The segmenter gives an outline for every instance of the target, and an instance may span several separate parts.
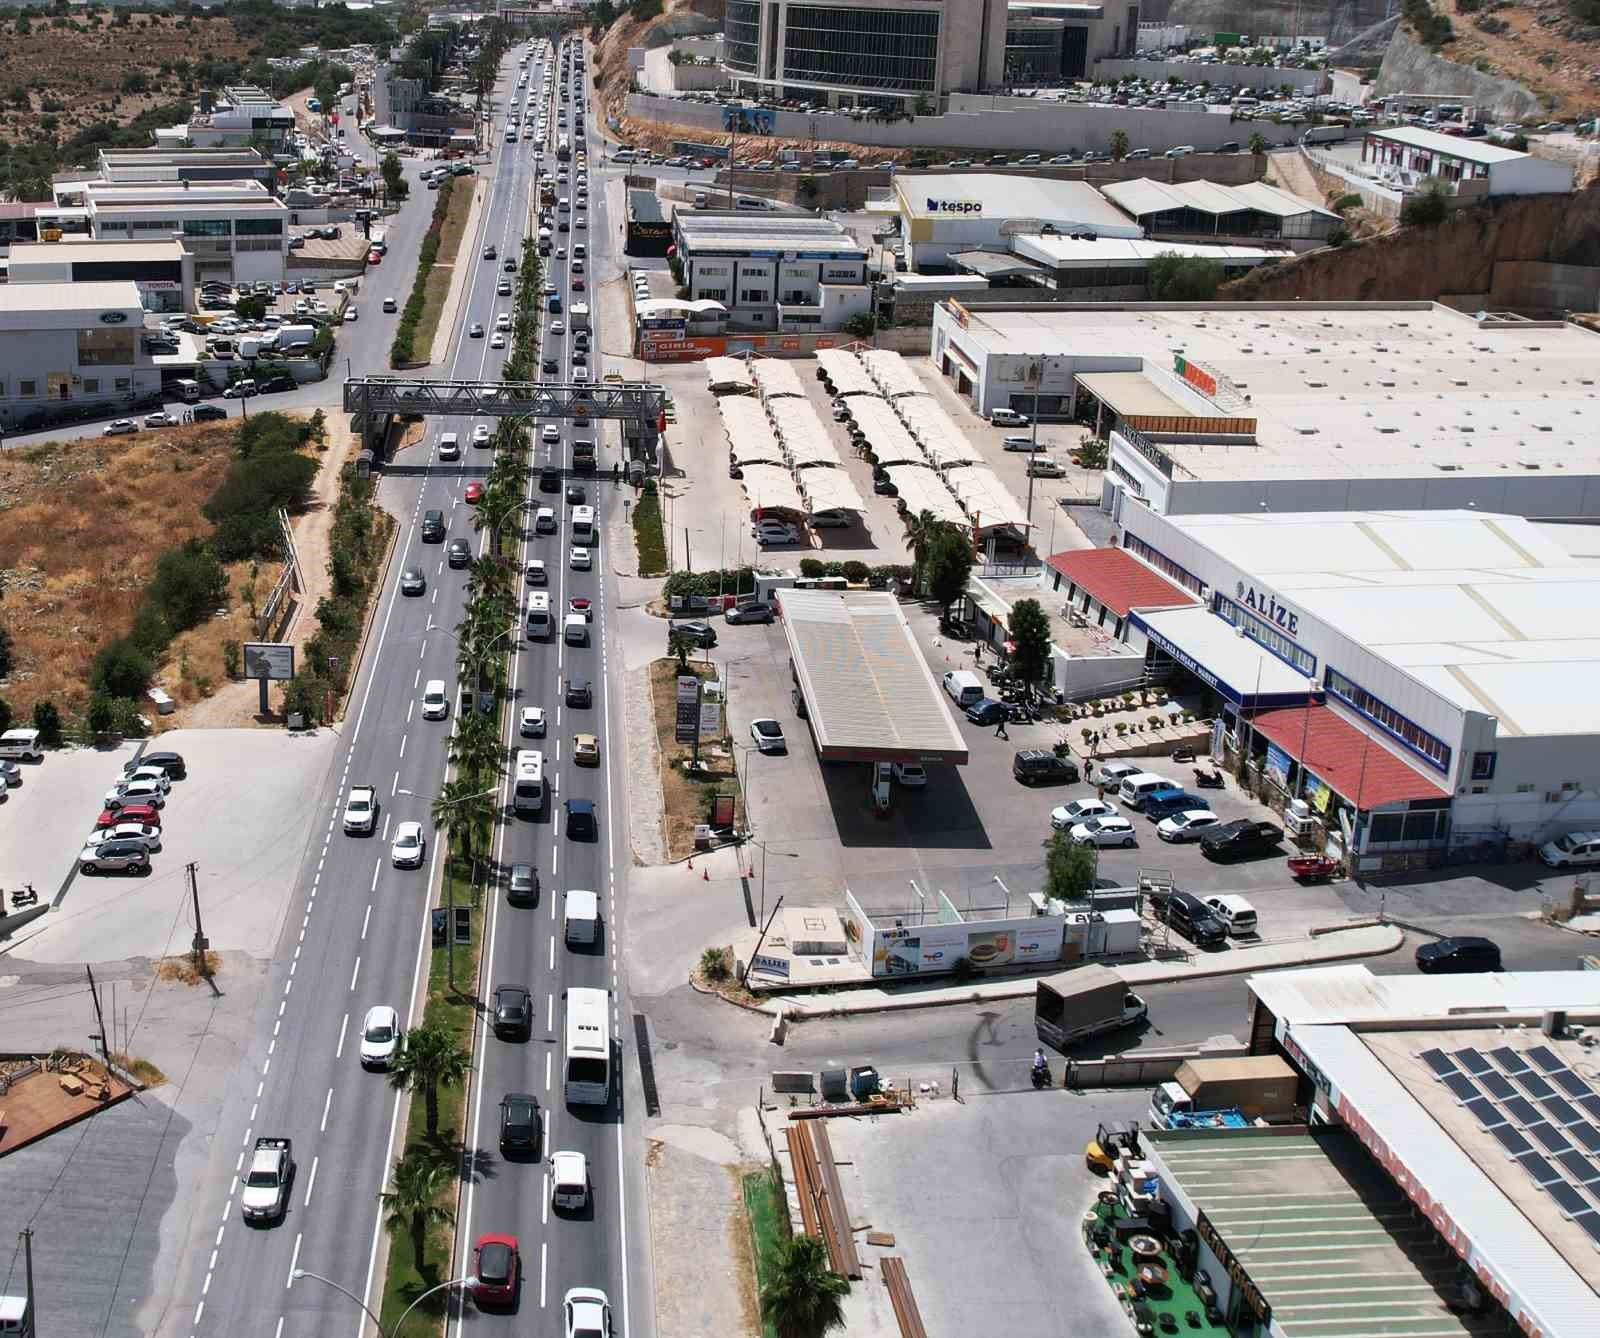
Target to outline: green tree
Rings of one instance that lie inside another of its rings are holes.
[[[1088,438],[1081,442],[1076,452],[1078,463],[1084,468],[1092,470],[1102,470],[1106,468],[1109,451],[1109,442],[1103,438]]]
[[[1439,225],[1449,216],[1450,208],[1443,187],[1435,181],[1430,181],[1418,192],[1408,197],[1402,205],[1400,221],[1403,226],[1432,227]]]
[[[102,648],[95,658],[91,672],[91,686],[93,691],[115,697],[136,698],[144,691],[152,676],[154,667],[150,657],[133,644],[130,639],[120,639]]]
[[[409,1092],[420,1090],[424,1095],[427,1139],[436,1144],[438,1137],[438,1093],[440,1088],[456,1086],[464,1082],[472,1070],[471,1058],[446,1028],[435,1023],[425,1023],[402,1034],[402,1043],[389,1066],[389,1084],[398,1090]]]
[[[830,1331],[845,1326],[841,1299],[850,1290],[847,1280],[830,1269],[826,1246],[819,1238],[798,1234],[787,1239],[777,1248],[772,1275],[761,1295],[762,1317],[771,1324],[778,1338],[819,1338]]]
[[[96,692],[91,696],[85,716],[85,725],[90,735],[96,739],[104,738],[112,733],[115,723],[115,713],[112,698],[103,693]]]
[[[479,789],[483,788],[485,779],[500,771],[498,723],[495,717],[487,713],[474,710],[458,718],[455,731],[448,742],[448,758],[465,774],[472,776]]]
[[[1125,131],[1118,129],[1111,134],[1109,149],[1113,160],[1119,162],[1125,159],[1130,149],[1129,137]]]
[[[395,200],[405,200],[409,191],[409,186],[403,175],[403,166],[397,154],[391,151],[385,154],[381,162],[380,169],[386,197]]]
[[[1031,692],[1045,677],[1050,665],[1050,650],[1051,640],[1048,621],[1039,600],[1026,598],[1017,601],[1012,607],[1009,629],[1011,639],[1015,646],[1010,661],[1012,669]]]
[[[1225,276],[1221,263],[1199,257],[1182,256],[1175,252],[1160,252],[1147,263],[1148,284],[1151,298],[1156,301],[1189,302],[1207,302],[1213,299]]]
[[[1069,831],[1055,831],[1045,844],[1047,851],[1043,891],[1047,897],[1065,901],[1083,900],[1094,886],[1097,875],[1097,852],[1093,846],[1079,844],[1072,840]]]
[[[929,544],[926,561],[928,590],[934,600],[939,604],[942,616],[948,616],[951,606],[964,596],[974,563],[972,549],[965,536],[952,527],[946,526]]]
[[[913,516],[907,512],[904,518],[907,544],[912,554],[915,579],[920,586],[924,573],[924,568],[930,544],[935,536],[947,527],[945,522],[937,520],[930,511],[924,510]]]
[[[693,647],[693,643],[689,637],[679,632],[674,632],[669,635],[668,649],[670,654],[676,656],[681,670],[688,671],[689,656]]]
[[[385,1210],[385,1227],[393,1237],[408,1232],[412,1238],[413,1266],[420,1276],[425,1272],[425,1246],[428,1229],[453,1223],[453,1212],[438,1202],[450,1182],[452,1172],[447,1162],[431,1149],[413,1146],[395,1165],[391,1174],[391,1188],[381,1191],[381,1200]]]
[[[468,865],[474,859],[476,835],[481,830],[486,830],[494,817],[493,794],[477,781],[459,778],[445,783],[440,794],[431,805],[430,816],[437,833],[454,841]]]
[[[159,609],[173,631],[182,631],[197,626],[225,602],[227,590],[226,572],[204,540],[192,539],[182,546],[166,551],[158,560],[147,591],[147,596]]]
[[[39,731],[41,745],[50,748],[60,747],[62,741],[62,723],[59,711],[53,701],[43,700],[35,703],[32,712],[33,727]]]
[[[267,298],[253,295],[247,296],[242,296],[235,302],[235,313],[241,320],[250,321],[260,321],[265,318],[267,307]]]
[[[1258,131],[1251,134],[1247,143],[1248,150],[1252,155],[1260,156],[1266,153],[1268,148],[1268,143],[1265,137]]]
[[[0,679],[8,678],[14,667],[14,647],[12,638],[8,630],[0,624]]]

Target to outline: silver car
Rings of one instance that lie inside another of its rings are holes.
[[[114,872],[121,872],[142,875],[150,871],[150,855],[142,840],[118,839],[87,846],[79,854],[79,869],[85,875]]]

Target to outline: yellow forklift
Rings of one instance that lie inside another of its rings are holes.
[[[1102,1122],[1098,1126],[1094,1139],[1087,1144],[1085,1150],[1086,1167],[1097,1174],[1110,1175],[1113,1169],[1116,1157],[1124,1150],[1138,1156],[1139,1127],[1137,1122],[1107,1124]]]

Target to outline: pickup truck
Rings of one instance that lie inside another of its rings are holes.
[[[1213,859],[1228,859],[1267,852],[1278,847],[1283,838],[1283,829],[1270,822],[1241,819],[1213,827],[1203,833],[1199,843],[1203,853]]]
[[[1116,970],[1099,964],[1088,964],[1038,980],[1036,987],[1036,1033],[1041,1040],[1057,1049],[1064,1050],[1073,1043],[1107,1032],[1145,1022],[1149,1013],[1144,999],[1131,991]]]
[[[369,784],[352,786],[344,812],[343,827],[346,834],[368,834],[375,829],[377,806],[375,788]]]
[[[247,1222],[270,1222],[280,1220],[285,1213],[295,1165],[292,1156],[292,1140],[288,1138],[260,1137],[256,1139],[250,1167],[245,1177],[241,1201],[241,1214]]]

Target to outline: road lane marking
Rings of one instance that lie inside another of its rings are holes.
[[[313,1162],[302,1207],[308,1207],[312,1197],[320,1158],[314,1155]]]
[[[361,940],[364,941],[367,936],[372,908],[372,903],[369,902],[364,915],[363,925],[361,933]]]
[[[349,1014],[350,1013],[346,1012],[341,1023],[338,1045],[336,1051],[336,1060],[342,1058],[342,1052],[348,1028]]]
[[[360,969],[361,959],[359,954],[355,961],[349,988],[351,992],[355,989]]]
[[[545,1055],[546,1062],[545,1087],[547,1094],[551,1091],[552,1082],[553,1056],[553,1052],[547,1048]]]
[[[298,1258],[304,1233],[297,1233],[289,1269],[285,1284],[286,1289],[292,1286],[294,1278],[293,1276],[298,1264]]]

